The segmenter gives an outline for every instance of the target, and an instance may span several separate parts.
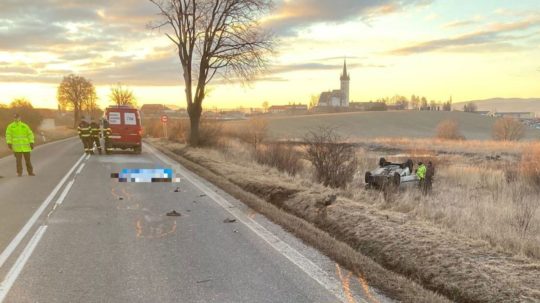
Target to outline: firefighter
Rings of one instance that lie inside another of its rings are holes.
[[[426,173],[427,169],[425,165],[421,162],[419,162],[419,166],[417,169],[416,174],[419,179],[419,182],[420,188],[422,191],[422,193],[425,193],[426,188],[425,183]]]
[[[101,130],[99,124],[93,121],[91,121],[90,126],[91,139],[90,140],[90,145],[93,149],[94,142],[96,144],[98,151],[101,156],[102,152],[100,138]]]
[[[22,163],[22,158],[24,157],[27,172],[29,176],[35,176],[31,162],[30,154],[34,147],[34,136],[32,130],[28,125],[21,121],[19,114],[14,114],[14,121],[7,126],[6,131],[6,141],[10,150],[12,150],[16,159],[16,166],[17,174],[20,178],[23,172]]]
[[[111,146],[110,145],[110,137],[112,133],[108,120],[105,118],[103,118],[102,127],[103,131],[102,135],[104,139],[104,148],[106,153],[109,154],[112,150]]]
[[[84,117],[79,124],[78,129],[78,134],[83,144],[84,149],[86,154],[90,154],[92,152],[93,146],[89,143],[91,143],[91,129],[89,123],[84,120]]]

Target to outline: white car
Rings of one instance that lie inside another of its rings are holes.
[[[416,175],[413,169],[414,164],[412,160],[408,160],[404,163],[395,163],[387,162],[383,157],[379,161],[379,167],[371,171],[365,173],[365,182],[367,187],[382,189],[388,186],[403,187],[417,186],[419,183],[419,179]]]

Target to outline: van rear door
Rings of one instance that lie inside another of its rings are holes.
[[[122,120],[123,118],[123,128],[122,133],[123,141],[131,143],[135,146],[136,145],[140,145],[141,141],[141,128],[140,117],[139,113],[137,109],[127,109],[123,111]]]
[[[121,138],[122,120],[122,115],[121,111],[109,110],[107,114],[107,119],[109,123],[109,127],[111,128],[111,132],[110,139],[113,141],[119,141],[122,137]]]

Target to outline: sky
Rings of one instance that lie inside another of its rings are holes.
[[[273,10],[261,20],[263,28],[273,33],[277,39],[276,50],[265,73],[247,85],[216,80],[210,86],[210,92],[202,105],[206,108],[260,107],[264,100],[275,105],[293,102],[308,103],[312,95],[339,88],[339,76],[346,56],[351,79],[351,101],[362,102],[395,95],[422,95],[435,100],[446,100],[451,97],[455,102],[495,97],[520,98],[540,97],[540,1],[536,0],[331,0],[275,0]],[[109,105],[108,95],[112,85],[122,83],[134,91],[139,105],[147,103],[173,104],[186,107],[181,68],[174,46],[160,31],[148,29],[147,25],[157,19],[157,8],[147,0],[0,0],[0,103],[9,103],[13,98],[26,97],[37,107],[56,108],[56,90],[63,77],[72,73],[91,79],[96,86],[101,106]]]

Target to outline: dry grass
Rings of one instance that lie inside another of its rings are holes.
[[[500,141],[478,140],[457,141],[451,140],[429,139],[394,138],[376,138],[363,141],[366,145],[375,145],[380,149],[389,148],[387,149],[413,150],[420,147],[431,152],[446,153],[460,153],[475,154],[490,155],[503,153],[508,154],[519,155],[533,143],[529,142],[518,142]]]
[[[230,178],[224,177],[221,173],[228,170],[215,169],[216,165],[223,168],[227,167],[238,173],[238,168],[229,165],[230,157],[227,153],[218,152],[214,150],[188,149],[183,145],[176,143],[168,143],[157,140],[152,140],[152,144],[169,156],[175,159],[184,166],[225,190],[230,194],[243,201],[250,207],[296,235],[308,244],[317,248],[336,261],[350,270],[357,276],[365,278],[369,285],[402,302],[419,303],[446,303],[450,302],[447,298],[425,289],[413,281],[386,269],[350,246],[345,242],[339,241],[332,235],[318,228],[311,223],[292,214],[261,198],[261,194],[267,199],[274,199],[278,196],[284,197],[283,187],[269,187],[270,193],[260,192],[256,195],[246,191],[244,187],[237,184]],[[274,169],[255,166],[255,173],[261,177],[270,172],[274,178],[278,175],[280,180],[289,181],[298,179],[292,179],[288,176],[281,175]],[[250,187],[255,191],[261,188],[260,184]],[[200,157],[200,153],[208,156]],[[318,187],[323,191],[326,189]]]
[[[523,202],[538,201],[514,184],[507,184],[503,164],[488,164],[480,168],[465,165],[447,166],[440,164],[436,177],[436,191],[432,196],[422,197],[417,191],[411,191],[399,196],[393,203],[385,202],[378,193],[364,191],[351,185],[347,194],[342,191],[333,191],[316,184],[300,175],[296,177],[231,156],[219,151],[203,149],[183,149],[177,151],[185,157],[207,168],[215,174],[293,214],[308,221],[389,269],[404,275],[454,300],[465,302],[534,302],[540,300],[540,282],[537,278],[540,274],[537,257],[537,215],[531,219],[526,236],[520,236],[520,228],[523,217]],[[327,197],[333,193],[340,194],[335,202],[326,208]],[[526,193],[521,200],[514,199],[519,192]],[[354,197],[349,199],[342,196]]]

